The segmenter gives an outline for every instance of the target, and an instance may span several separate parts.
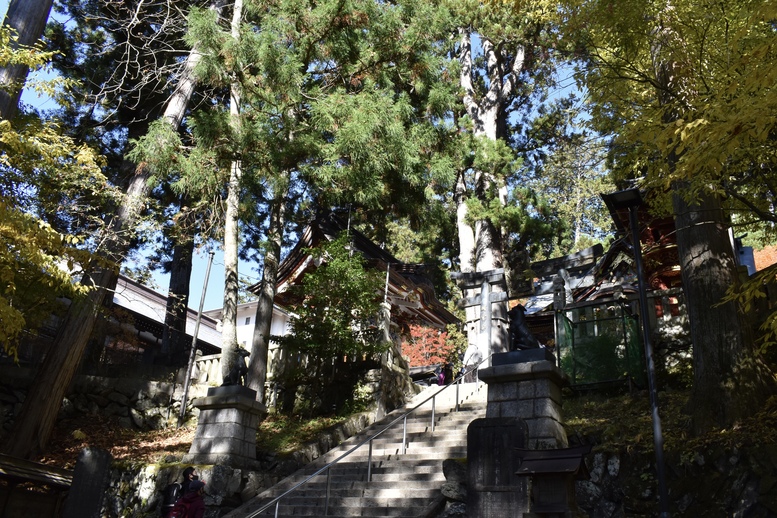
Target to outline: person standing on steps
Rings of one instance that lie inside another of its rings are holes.
[[[452,363],[447,363],[443,369],[444,381],[445,385],[450,385],[453,381],[454,377],[453,372],[453,367]]]

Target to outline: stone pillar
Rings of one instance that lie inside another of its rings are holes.
[[[78,457],[73,474],[73,479],[70,490],[65,502],[62,517],[67,518],[96,518],[100,516],[102,504],[109,479],[112,456],[108,451],[97,448],[86,448],[81,451]]]
[[[467,325],[468,347],[465,353],[464,363],[467,370],[494,352],[504,352],[509,350],[508,337],[508,328],[507,305],[508,296],[504,268],[482,272],[452,272],[451,276],[465,294],[476,293],[474,297],[466,297],[459,302],[459,306],[467,310]],[[472,311],[475,307],[479,308],[479,313]],[[472,318],[474,314],[478,314],[477,318]],[[477,334],[473,335],[476,328]]]
[[[527,478],[518,474],[521,460],[517,452],[525,447],[527,439],[526,423],[519,419],[508,417],[504,418],[482,418],[474,420],[467,428],[467,468],[468,472],[467,509],[467,518],[501,518],[515,516],[519,517],[529,510],[529,492]]]
[[[255,391],[240,385],[225,386],[209,388],[206,397],[196,399],[192,405],[200,410],[196,434],[189,452],[183,459],[182,463],[193,464],[222,464],[238,468],[256,468],[256,434],[260,418],[267,412],[265,406],[257,401]]]
[[[526,422],[528,429],[527,449],[549,449],[566,448],[568,444],[566,433],[562,425],[561,406],[561,387],[567,383],[567,377],[555,364],[554,355],[544,348],[537,348],[492,355],[492,367],[480,370],[479,375],[480,379],[488,384],[487,418],[519,418]]]

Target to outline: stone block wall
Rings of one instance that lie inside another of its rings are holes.
[[[566,433],[562,424],[562,395],[561,388],[566,381],[562,372],[553,364],[547,361],[516,363],[494,366],[480,371],[480,378],[488,384],[487,418],[519,418],[524,420],[528,427],[528,449],[549,449],[566,447],[567,443]]]
[[[130,517],[159,517],[163,491],[170,483],[182,481],[182,472],[189,464],[114,466],[100,515],[106,518]],[[206,505],[206,518],[221,516],[224,512],[255,496],[278,481],[286,472],[279,470],[269,470],[265,473],[235,469],[221,465],[197,466],[201,479],[206,482],[206,494],[204,498]]]
[[[69,418],[92,415],[116,416],[125,427],[142,430],[161,429],[177,421],[183,393],[182,383],[152,381],[124,378],[107,378],[92,376],[76,376],[62,403],[59,418]],[[0,367],[0,436],[9,432],[27,394],[27,388],[33,378],[32,370],[10,365]],[[206,395],[208,386],[193,384],[190,388],[187,400],[187,418],[196,417],[198,411],[191,406],[192,399]]]

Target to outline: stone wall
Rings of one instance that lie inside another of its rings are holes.
[[[125,427],[143,430],[161,429],[177,421],[183,393],[183,385],[179,383],[123,378],[108,378],[92,376],[76,376],[67,392],[60,411],[60,418],[99,414],[109,416],[116,416]],[[27,388],[33,378],[33,372],[29,369],[11,365],[0,366],[0,436],[10,431],[14,418],[18,413],[27,393]],[[187,420],[196,416],[196,409],[192,408],[191,401],[206,394],[208,386],[193,384],[190,388],[187,400]]]
[[[703,451],[679,453],[666,451],[667,484],[669,491],[669,510],[671,516],[753,518],[777,518],[777,445],[771,444],[727,449],[707,446]],[[590,518],[652,518],[658,515],[659,507],[655,463],[653,453],[599,452],[588,454],[585,459],[591,478],[576,482],[576,500],[582,516]],[[452,459],[443,464],[446,480],[441,493],[448,499],[445,508],[437,514],[438,518],[467,517],[465,499],[467,489],[462,476],[448,468],[457,463]]]
[[[131,517],[142,518],[160,515],[163,491],[171,482],[182,482],[182,472],[188,466],[183,464],[171,465],[139,465],[115,466],[112,471],[101,514],[102,518]],[[223,514],[225,509],[237,507],[243,501],[253,497],[282,478],[282,472],[278,470],[274,473],[250,472],[219,465],[213,466],[198,466],[199,477],[206,482],[206,494],[204,498],[206,506],[205,518],[214,518]]]
[[[725,449],[713,446],[704,448],[705,451],[679,453],[666,451],[666,473],[669,492],[669,508],[671,516],[716,516],[766,518],[777,517],[777,445],[756,446],[752,445],[747,447]],[[591,475],[589,480],[577,482],[577,504],[592,518],[652,517],[658,514],[658,493],[653,453],[634,454],[597,452],[588,456],[587,463]]]
[[[221,465],[198,465],[197,469],[202,480],[206,481],[206,518],[216,518],[241,505],[317,458],[350,437],[357,434],[374,422],[374,413],[365,412],[354,416],[320,435],[318,439],[307,444],[287,457],[281,458],[271,452],[261,452],[258,460],[260,469],[256,471],[241,470]],[[143,518],[159,515],[163,490],[169,483],[181,481],[183,471],[189,464],[180,464],[179,459],[169,458],[167,464],[144,465],[128,463],[114,463],[101,517],[105,518],[132,517]]]

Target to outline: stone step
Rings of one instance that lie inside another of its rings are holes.
[[[444,476],[441,472],[441,466],[425,471],[403,471],[397,470],[385,466],[381,468],[373,468],[370,472],[373,482],[384,482],[396,480],[400,480],[426,482],[430,482],[438,480],[444,480]],[[351,481],[366,483],[367,475],[367,471],[366,466],[357,469],[333,471],[330,477],[330,483]],[[327,475],[323,473],[313,477],[306,485],[316,483],[325,484]],[[295,480],[295,484],[305,480],[306,476]]]
[[[426,506],[411,507],[335,507],[330,505],[326,516],[363,516],[405,518],[415,518],[425,510]],[[278,518],[283,518],[318,517],[323,516],[325,504],[323,502],[319,505],[309,506],[279,506]],[[275,516],[275,508],[273,506],[258,516]]]
[[[355,490],[368,492],[373,491],[381,491],[391,489],[396,489],[396,484],[390,481],[374,480],[368,483],[364,480],[346,480],[332,479],[330,482],[330,489],[347,490]],[[407,484],[403,484],[402,488],[417,491],[426,490],[430,489],[425,480],[407,480]],[[315,479],[299,489],[299,491],[305,491],[308,486],[317,489],[326,488],[326,480],[318,481]],[[274,494],[280,494],[280,491]]]
[[[373,473],[380,473],[389,469],[401,473],[421,473],[430,472],[440,467],[441,461],[451,457],[445,456],[438,458],[430,458],[426,456],[420,456],[417,458],[408,458],[405,456],[401,456],[397,459],[373,459],[371,469]],[[352,472],[360,470],[366,470],[367,464],[366,460],[363,462],[343,462],[335,464],[331,469],[333,473],[346,472]],[[318,471],[313,469],[307,469],[300,472],[308,476]]]
[[[278,507],[278,517],[305,517],[322,516],[329,491],[329,503],[327,516],[366,516],[408,518],[420,516],[438,496],[445,479],[441,469],[444,459],[466,457],[467,443],[467,427],[472,420],[485,416],[486,388],[476,391],[473,383],[459,388],[460,410],[455,412],[455,387],[448,388],[436,396],[434,407],[434,421],[430,401],[417,409],[404,420],[400,420],[389,429],[385,429],[388,423],[433,394],[437,394],[441,387],[433,387],[422,392],[404,410],[398,410],[332,450],[314,462],[265,492],[249,505],[241,507],[233,516],[251,516],[252,512],[283,493],[377,432],[383,432],[372,441],[371,481],[367,483],[369,444],[364,444],[333,466],[329,477],[324,473],[320,473],[283,499]],[[275,516],[274,504],[261,516]],[[403,438],[406,442],[406,452],[402,453]]]
[[[408,481],[409,484],[415,484],[415,488],[409,486],[400,488],[392,481],[377,481],[370,483],[362,482],[360,487],[346,487],[333,481],[330,485],[330,495],[340,498],[344,497],[387,498],[407,498],[409,494],[417,498],[431,498],[439,494],[439,488],[431,488],[427,481]],[[306,485],[304,489],[300,489],[294,493],[294,498],[319,498],[326,495],[326,486],[324,482],[323,484]],[[374,487],[379,484],[385,487]]]
[[[380,497],[358,496],[351,497],[343,496],[335,496],[330,493],[329,504],[330,509],[347,508],[378,508],[383,507],[388,508],[421,507],[425,506],[428,500],[422,497],[417,498],[398,496],[400,497]],[[297,508],[304,507],[316,507],[320,500],[326,497],[325,492],[310,497],[298,496],[290,496],[284,502],[285,506]]]

